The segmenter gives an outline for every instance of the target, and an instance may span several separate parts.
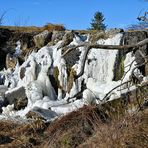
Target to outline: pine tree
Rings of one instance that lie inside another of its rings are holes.
[[[101,12],[97,11],[94,15],[94,18],[92,19],[91,28],[89,29],[94,30],[105,30],[106,29],[106,25],[102,22],[105,20],[104,16]]]

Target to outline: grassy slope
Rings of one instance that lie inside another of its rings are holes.
[[[104,148],[109,147],[113,148],[126,147],[147,147],[148,143],[148,108],[135,114],[129,114],[127,113],[121,116],[115,117],[113,113],[112,116],[107,116],[100,108],[96,107],[89,106],[85,106],[77,111],[71,113],[55,121],[51,124],[45,124],[42,120],[38,119],[29,124],[21,124],[10,121],[0,121],[0,147],[11,147],[15,148],[20,147],[18,148],[31,147],[39,147],[37,148],[43,147],[45,148],[50,147],[54,148],[58,147],[65,148],[78,147],[82,148],[91,147],[97,147]]]
[[[41,32],[45,30],[52,31],[54,30],[61,31],[65,30],[65,27],[63,25],[59,24],[48,24],[42,27],[32,26],[0,26],[0,28],[3,28],[15,31],[24,32]]]

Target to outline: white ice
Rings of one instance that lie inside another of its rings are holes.
[[[26,108],[19,111],[13,111],[13,105],[3,108],[3,114],[7,115],[16,116],[25,116],[27,112],[37,107],[38,108],[44,109],[44,111],[50,109],[59,115],[62,115],[72,111],[76,110],[81,107],[85,104],[92,104],[99,103],[109,91],[121,83],[121,81],[112,81],[113,77],[113,72],[116,56],[118,52],[117,50],[95,49],[91,49],[88,55],[83,76],[81,76],[77,81],[73,82],[73,86],[70,93],[66,93],[66,98],[61,97],[63,96],[61,88],[58,89],[58,95],[57,97],[55,91],[51,83],[49,77],[49,73],[53,75],[53,68],[57,67],[59,71],[58,79],[60,84],[65,91],[67,91],[67,69],[66,64],[64,59],[61,55],[62,49],[57,49],[63,41],[59,41],[56,45],[52,46],[46,46],[42,48],[37,52],[32,52],[20,67],[17,63],[15,71],[8,70],[4,71],[5,79],[5,86],[9,86],[9,90],[5,93],[10,93],[23,86],[26,90],[26,94],[28,99],[28,104]],[[100,44],[111,45],[119,45],[123,34],[117,34],[111,38],[98,40],[100,41],[96,42]],[[79,100],[75,100],[76,98],[73,99],[73,102],[69,103],[65,102],[67,98],[72,97],[80,91],[81,91],[81,86],[83,80],[86,84],[87,89],[83,93],[83,98]],[[76,71],[77,75],[80,71],[82,66],[82,62],[85,49],[84,47],[80,47],[79,50],[81,52],[80,56],[80,60],[76,62],[76,63],[73,67]],[[74,45],[78,45],[83,42],[88,40],[84,39],[79,36],[75,36],[73,40],[69,46]],[[128,53],[124,62],[125,68],[125,73],[127,70],[127,65],[131,63],[134,58],[131,53]],[[132,70],[135,66],[134,62],[131,68],[124,78],[124,81],[128,80]],[[119,97],[121,92],[117,89],[113,91],[112,98]],[[25,68],[24,76],[21,80],[21,68]],[[21,46],[19,42],[16,50],[19,50]]]

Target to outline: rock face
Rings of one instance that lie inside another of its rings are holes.
[[[38,33],[34,32],[35,33],[21,33],[20,35],[20,39],[17,40],[20,40],[21,45],[21,49],[23,53],[27,53],[26,52],[35,48],[35,44],[33,40],[33,37]],[[17,34],[16,35],[17,37]]]
[[[148,32],[146,31],[128,31],[123,34],[123,39],[122,37],[121,45],[133,45],[147,38],[148,36]],[[116,59],[115,67],[114,72],[114,80],[118,80],[121,79],[122,76],[124,71],[123,72],[124,65],[124,61],[126,53],[125,49],[123,52],[123,50],[119,50],[118,55]],[[148,60],[148,59],[146,59],[145,60],[137,50],[134,54],[135,54],[136,61],[138,65],[143,63],[146,60]],[[148,54],[148,44],[145,45],[141,47],[139,47],[140,50],[144,56],[147,56]],[[143,75],[148,75],[148,64],[144,65],[146,66],[142,66],[139,68]]]
[[[13,31],[8,29],[0,28],[0,70],[1,70],[5,67],[6,67],[6,57],[8,53],[11,54],[15,52],[15,49],[17,45],[16,44],[17,41],[20,41],[21,45],[21,49],[23,52],[21,53],[25,55],[29,50],[31,50],[35,48],[34,40],[33,42],[33,36],[34,36],[38,33],[34,32],[28,33]],[[11,63],[10,60],[9,60],[7,67],[8,66],[9,67],[8,64],[10,62],[11,64],[12,60]],[[15,63],[14,61],[16,60],[13,61]]]
[[[8,29],[6,29],[0,28],[0,48],[4,48],[2,47],[7,46],[5,45],[7,41],[11,38],[12,34],[12,33],[13,32]]]
[[[6,46],[6,43],[9,39],[11,36],[12,32],[7,29],[2,29],[1,27],[0,32],[0,70],[2,70],[4,68],[5,64],[5,60],[7,53],[7,52],[2,49]]]
[[[8,53],[6,57],[6,68],[8,69],[9,68],[14,69],[17,63],[17,58],[9,53]]]
[[[72,31],[67,31],[63,37],[62,39],[62,43],[61,43],[60,47],[57,48],[62,48],[70,44],[73,40],[74,35]]]
[[[17,47],[16,42],[20,41],[22,54],[21,55],[20,54],[18,58],[20,65],[24,60],[24,58],[27,53],[33,50],[34,50],[38,49],[44,46],[49,42],[51,41],[52,36],[52,32],[50,32],[46,30],[43,32],[42,33],[38,32],[22,32],[1,28],[0,29],[0,70],[1,70],[5,67],[10,68],[8,67],[13,68],[16,63],[16,59],[13,58],[9,55],[12,54],[15,52],[16,45]],[[9,53],[8,57],[7,55]],[[6,58],[6,56],[7,57],[7,61]]]
[[[36,47],[39,48],[43,47],[44,46],[49,42],[51,41],[52,34],[53,33],[46,30],[41,33],[34,36],[33,39]]]
[[[140,41],[141,41],[147,38],[148,36],[147,32],[145,31],[133,31],[129,32],[125,32],[125,33],[123,37],[123,44],[126,45],[133,44],[133,45]],[[135,55],[136,59],[135,59],[137,63],[137,64],[141,64],[143,63],[145,59],[143,59],[143,58],[139,52],[137,51],[136,50]],[[144,56],[148,55],[148,44],[145,45],[139,48],[142,53]],[[142,73],[142,74],[147,75],[148,75],[148,71],[146,67],[144,66],[142,66],[139,68]]]
[[[52,39],[51,40],[53,45],[57,43],[58,41],[62,40],[63,36],[65,35],[65,31],[53,31]]]

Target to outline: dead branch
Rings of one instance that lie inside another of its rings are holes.
[[[88,42],[84,42],[86,43],[79,44],[78,46],[72,47],[65,51],[62,55],[63,58],[66,54],[67,54],[71,52],[72,50],[76,50],[77,48],[89,45]]]
[[[136,65],[133,69],[131,73],[131,80],[136,84],[141,83],[143,78],[141,80],[141,77],[136,76],[134,72],[135,70],[142,66],[147,64],[148,62],[148,61],[143,62],[142,64]]]
[[[77,79],[84,74],[85,64],[87,58],[88,52],[89,54],[90,49],[94,48],[97,49],[101,49],[116,50],[122,50],[120,49],[129,50],[126,52],[134,51],[138,49],[138,47],[142,46],[146,44],[148,44],[148,38],[145,39],[141,41],[136,44],[130,45],[106,45],[96,44],[84,43],[69,49],[65,52],[63,53],[62,57],[63,57],[67,54],[71,52],[71,51],[76,49],[80,47],[86,47],[85,50],[85,52],[83,57],[81,70],[79,74],[75,76],[75,79]]]
[[[135,69],[136,69],[148,63],[148,61],[145,61],[145,62],[141,64],[134,67],[131,73],[131,77],[130,80],[120,84],[121,85],[119,85],[115,87],[107,93],[103,99],[105,102],[109,94],[111,94],[112,91],[120,87],[125,84],[130,83],[128,82],[133,82],[133,79],[136,79],[136,81],[139,81],[137,82],[141,83],[141,79],[134,74]],[[131,68],[132,63],[133,65],[133,60],[130,66],[130,70]],[[148,57],[146,56],[145,56],[143,57]],[[127,74],[127,73],[126,72],[126,74]],[[122,82],[122,81],[121,80],[121,82]],[[135,81],[135,80],[134,80],[134,81]]]
[[[126,50],[126,53],[133,51],[135,51],[139,48],[138,47],[142,46],[146,44],[148,44],[148,38],[145,39],[135,44],[131,45],[106,45],[96,44],[84,43],[74,47],[70,48],[66,51],[63,53],[62,57],[63,57],[67,54],[71,52],[73,50],[75,50],[80,47],[85,47],[85,54],[84,52],[83,59],[81,65],[82,65],[81,70],[78,75],[75,76],[75,79],[77,79],[83,75],[84,74],[85,64],[87,58],[88,52],[89,54],[90,49],[94,48],[96,49],[100,49],[117,50]],[[106,94],[102,101],[102,102],[107,101],[108,95],[111,94],[112,91],[120,87],[125,84],[127,84],[132,81],[132,77],[129,81],[122,83],[119,85],[115,87]],[[146,64],[148,62],[144,62],[144,63],[141,64],[143,65],[137,65],[132,71],[133,75],[135,69],[140,67],[141,66]],[[143,58],[146,58],[140,50],[139,53]],[[130,67],[128,71],[132,68],[131,67],[135,60],[129,65]]]
[[[136,18],[140,21],[148,21],[148,20],[147,16],[148,12],[145,12],[143,16],[139,16]]]
[[[90,49],[94,48],[99,49],[97,48],[102,49],[115,50],[119,50],[123,49],[126,50],[130,50],[127,52],[133,51],[133,47],[134,49],[144,45],[148,43],[148,38],[145,39],[141,41],[136,44],[128,45],[107,45],[97,44],[93,44],[86,42],[88,43],[83,43],[77,46],[71,48],[66,51],[62,54],[62,58],[63,57],[67,54],[73,50],[74,50],[80,47],[89,47]]]
[[[132,81],[130,80],[127,81],[115,87],[106,94],[102,100],[102,102],[109,100],[107,99],[109,95],[110,93],[111,95],[111,92],[120,87],[123,85],[127,84]]]
[[[0,27],[3,23],[3,21],[5,16],[7,12],[8,11],[5,11],[1,14],[0,19]]]
[[[131,69],[132,66],[135,61],[135,58],[129,65],[125,66],[125,68],[128,67],[130,68],[126,71],[121,79],[121,83],[122,83],[126,75]]]
[[[85,65],[86,59],[87,61],[87,56],[90,49],[91,49],[90,46],[87,46],[83,57],[82,61],[81,65],[82,64],[81,70],[78,75],[75,76],[75,79],[77,79],[84,74]]]

